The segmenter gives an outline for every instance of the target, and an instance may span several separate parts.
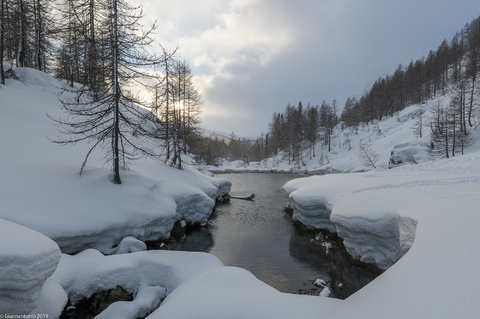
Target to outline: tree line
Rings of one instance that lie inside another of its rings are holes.
[[[315,156],[315,146],[318,141],[323,141],[323,144],[328,147],[329,151],[331,147],[331,137],[334,127],[338,124],[337,109],[337,104],[335,100],[331,103],[323,102],[320,107],[317,105],[313,106],[309,104],[305,107],[300,101],[297,106],[287,105],[283,113],[273,113],[269,129],[269,143],[266,148],[266,156],[276,155],[280,152],[285,152],[288,158],[289,164],[294,163],[299,166],[301,161],[302,152],[306,149],[309,149],[309,157]]]
[[[463,153],[464,147],[470,143],[469,132],[478,125],[474,116],[479,108],[479,90],[477,81],[480,65],[480,17],[469,23],[448,42],[444,40],[436,50],[431,50],[427,56],[412,62],[406,67],[400,65],[394,73],[378,79],[360,98],[348,98],[340,118],[347,126],[354,126],[379,120],[386,116],[392,116],[397,112],[412,104],[420,104],[417,116],[416,134],[422,138],[422,125],[424,111],[421,104],[434,97],[448,93],[452,97],[449,105],[438,105],[433,110],[435,120],[428,124],[431,129],[431,144],[433,152],[447,157],[452,156],[459,152]]]
[[[266,151],[268,144],[268,135],[263,134],[259,137],[255,139],[250,139],[242,137],[237,137],[233,132],[229,137],[209,136],[203,136],[206,134],[196,134],[191,137],[195,140],[192,144],[191,151],[195,155],[198,162],[203,162],[209,165],[222,165],[224,159],[231,161],[240,160],[246,163],[260,161],[267,157]]]
[[[268,133],[263,140],[264,158],[283,152],[288,158],[289,164],[293,163],[299,166],[306,149],[310,157],[315,155],[315,146],[320,140],[330,153],[332,129],[340,123],[344,126],[357,128],[361,124],[376,124],[385,117],[392,116],[410,105],[418,104],[419,108],[416,112],[415,134],[421,138],[423,134],[423,125],[427,124],[431,130],[431,148],[434,153],[447,157],[463,152],[465,147],[471,144],[470,131],[479,125],[475,116],[480,108],[480,92],[477,79],[480,68],[480,17],[468,24],[448,42],[444,40],[436,50],[431,50],[427,57],[411,62],[406,68],[400,65],[393,74],[378,79],[359,99],[352,97],[347,99],[340,117],[337,117],[337,105],[335,100],[331,103],[323,102],[320,107],[308,104],[305,108],[300,101],[297,106],[287,105],[283,113],[274,113],[271,120]],[[434,97],[449,94],[451,98],[449,105],[438,105],[432,109],[434,121],[425,124],[423,104]],[[251,149],[255,141],[250,141],[249,145],[244,149]]]
[[[47,70],[48,61],[51,56],[52,38],[56,32],[53,26],[53,20],[51,14],[51,1],[39,0],[0,0],[0,83],[5,85],[5,79],[11,71],[11,65],[24,66],[33,67],[43,71]],[[6,61],[10,67],[6,67]]]
[[[141,6],[134,7],[126,0],[0,0],[0,71],[3,85],[7,76],[14,76],[13,66],[35,68],[42,71],[53,73],[67,83],[59,96],[66,114],[60,118],[49,116],[59,125],[61,136],[53,142],[64,144],[73,144],[84,141],[90,145],[81,165],[81,174],[91,154],[97,149],[101,150],[107,162],[112,164],[114,184],[121,184],[120,171],[128,167],[128,163],[144,156],[153,157],[179,169],[183,167],[182,156],[189,151],[192,136],[198,131],[201,98],[192,81],[192,71],[187,62],[177,58],[177,49],[169,51],[161,47],[159,55],[150,51],[154,43],[152,36],[156,26],[142,27],[143,12]],[[149,92],[152,97],[146,98],[138,92]]]
[[[361,124],[371,124],[378,125],[378,121],[388,116],[392,116],[410,105],[418,104],[414,133],[421,138],[424,134],[423,127],[427,125],[431,131],[431,148],[433,153],[446,157],[454,156],[458,153],[463,153],[465,147],[471,144],[470,131],[479,125],[476,115],[480,109],[480,92],[477,79],[480,67],[480,17],[468,24],[449,41],[444,40],[436,50],[431,50],[427,56],[415,61],[411,61],[405,68],[400,64],[394,73],[378,79],[360,98],[352,97],[347,99],[340,117],[337,117],[337,105],[335,100],[331,103],[323,102],[320,107],[308,104],[305,108],[300,101],[297,106],[288,104],[283,112],[273,114],[268,133],[255,140],[243,140],[238,143],[240,151],[233,151],[229,144],[221,140],[207,139],[203,142],[210,145],[208,149],[212,149],[226,159],[260,160],[282,152],[289,162],[299,166],[304,152],[308,150],[309,156],[315,156],[315,145],[320,141],[330,151],[332,130],[339,122],[344,127],[357,127]],[[424,103],[428,100],[448,93],[451,98],[449,105],[439,104],[432,109],[434,120],[430,123],[424,123]]]

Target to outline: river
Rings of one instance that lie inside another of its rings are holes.
[[[315,279],[332,280],[335,284],[333,291],[336,297],[344,298],[365,285],[378,274],[364,274],[362,268],[350,264],[344,253],[331,251],[327,252],[315,238],[319,238],[319,232],[308,231],[292,223],[291,216],[285,212],[286,197],[281,188],[290,179],[302,177],[297,175],[275,174],[244,173],[240,174],[220,174],[215,176],[228,179],[233,183],[231,194],[242,194],[255,193],[255,201],[231,199],[230,203],[219,205],[210,220],[207,227],[194,230],[179,240],[168,245],[167,249],[208,252],[216,256],[227,266],[237,266],[248,270],[261,280],[281,291],[289,293],[317,294],[323,289],[314,285]],[[341,275],[331,279],[332,273],[340,274]]]

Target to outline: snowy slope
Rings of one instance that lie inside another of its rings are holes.
[[[45,73],[25,68],[16,68],[16,73],[20,81],[9,80],[6,86],[0,87],[0,148],[2,152],[0,159],[0,175],[2,179],[0,186],[0,217],[31,228],[55,240],[64,252],[75,252],[94,247],[105,251],[117,244],[123,237],[132,236],[143,240],[167,237],[175,221],[181,219],[193,222],[204,222],[211,213],[216,198],[223,192],[228,192],[230,183],[224,180],[214,179],[197,173],[190,169],[179,171],[147,159],[133,164],[130,170],[123,172],[124,185],[117,186],[110,182],[110,169],[104,165],[103,153],[99,152],[92,155],[83,177],[78,175],[79,167],[88,149],[86,144],[60,146],[50,141],[58,138],[58,131],[54,122],[47,117],[47,113],[54,118],[65,117],[57,97],[61,83]]]
[[[271,158],[258,162],[245,163],[239,160],[231,162],[223,159],[221,166],[208,166],[209,170],[214,173],[233,172],[275,172],[320,174],[334,172],[358,172],[372,169],[361,158],[360,142],[378,155],[375,165],[377,169],[387,169],[393,152],[394,161],[402,160],[404,164],[420,163],[434,159],[430,151],[430,124],[433,116],[431,109],[439,104],[447,105],[451,99],[448,95],[437,97],[421,105],[413,105],[397,113],[392,117],[388,117],[367,125],[361,125],[357,128],[349,127],[342,128],[341,124],[337,125],[333,131],[331,139],[331,151],[329,152],[327,146],[321,141],[315,145],[315,157],[308,149],[303,152],[300,163],[289,163],[287,154],[283,153]],[[420,106],[424,112],[422,120],[422,138],[418,137],[415,131]]]

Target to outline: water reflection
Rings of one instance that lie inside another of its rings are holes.
[[[168,244],[168,249],[173,250],[187,251],[198,252],[207,252],[214,246],[214,242],[213,235],[210,229],[206,228],[199,228],[189,233],[185,236],[179,240],[175,240]]]
[[[255,193],[255,201],[232,199],[230,203],[219,206],[209,222],[207,228],[196,229],[188,234],[183,238],[169,244],[167,249],[210,252],[219,258],[225,265],[242,267],[253,273],[256,277],[283,292],[296,293],[308,293],[317,294],[322,290],[312,284],[318,278],[335,282],[347,278],[359,276],[356,271],[347,271],[344,277],[344,270],[349,261],[343,252],[339,252],[326,254],[325,250],[315,239],[315,232],[304,231],[292,224],[290,216],[284,210],[286,199],[281,187],[289,180],[300,176],[273,174],[223,174],[219,176],[233,181],[232,193],[242,194]],[[346,292],[351,293],[346,289],[340,291],[335,292],[340,298]],[[337,279],[339,273],[343,274],[341,279]],[[332,268],[335,278],[331,278]]]

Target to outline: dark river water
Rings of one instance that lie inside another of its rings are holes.
[[[337,289],[335,296],[344,298],[371,280],[369,273],[366,278],[358,267],[349,265],[345,254],[332,252],[328,253],[314,238],[318,238],[318,232],[307,231],[293,224],[291,220],[291,215],[285,212],[286,197],[281,188],[290,179],[302,177],[295,175],[243,173],[241,174],[221,174],[215,176],[228,179],[233,183],[231,195],[239,194],[255,193],[255,201],[231,199],[230,203],[219,205],[209,222],[208,227],[194,230],[183,238],[168,245],[167,249],[209,252],[216,256],[227,266],[237,266],[248,270],[261,280],[281,291],[291,293],[317,294],[324,288],[318,288],[313,284],[316,279],[331,280],[332,269],[341,276],[333,280],[336,289],[340,285],[344,291]],[[342,283],[349,278],[354,284]]]

